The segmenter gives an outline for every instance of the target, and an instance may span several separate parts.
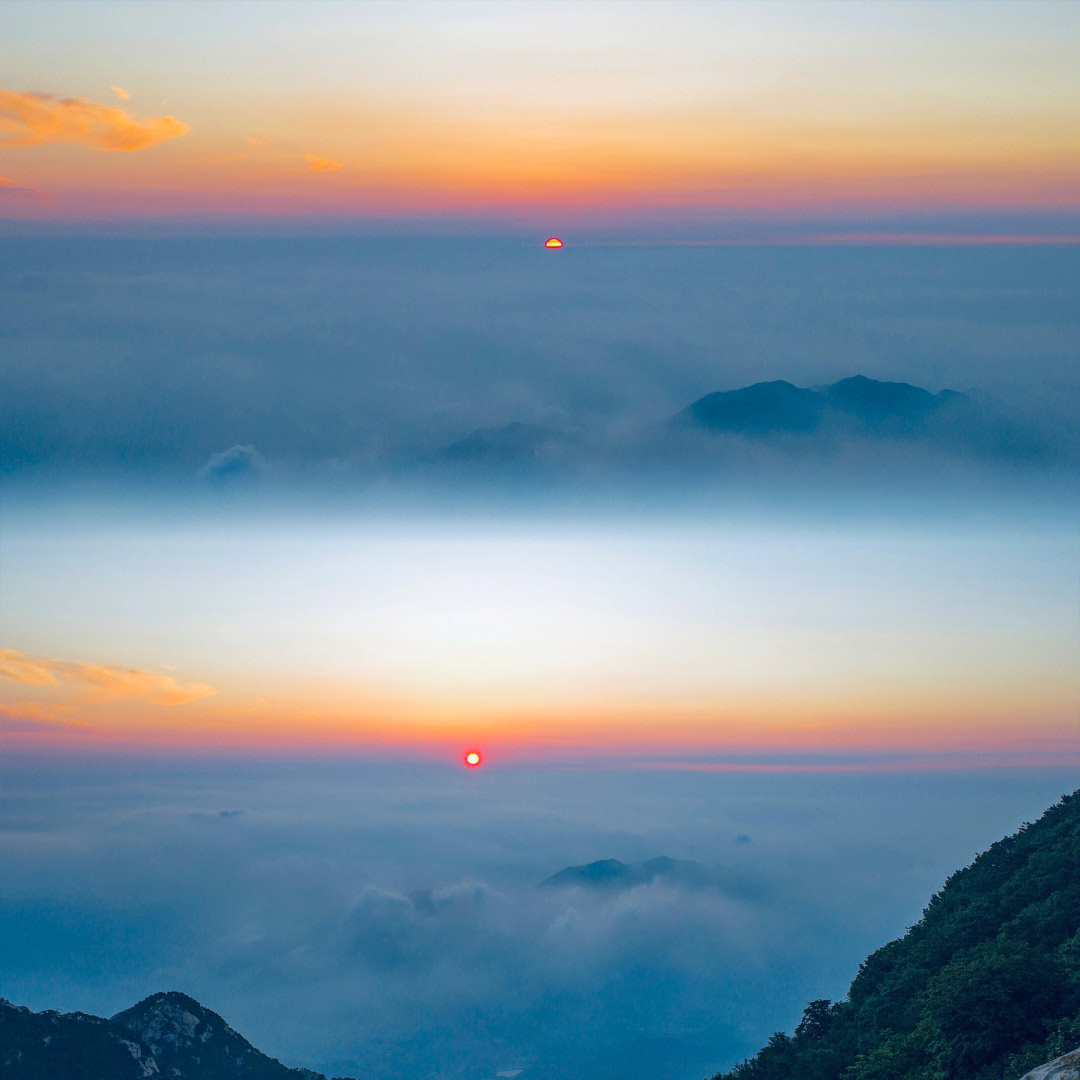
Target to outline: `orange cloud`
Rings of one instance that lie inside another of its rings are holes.
[[[206,684],[181,684],[171,676],[147,670],[35,657],[13,650],[0,650],[0,677],[24,685],[41,686],[68,683],[82,690],[90,702],[108,702],[124,699],[140,699],[160,704],[172,705],[183,704],[208,697],[217,692]]]
[[[333,159],[325,158],[310,154],[305,154],[305,160],[308,164],[309,171],[322,173],[336,171],[342,168],[342,163]]]
[[[170,116],[138,120],[123,110],[80,99],[58,99],[50,95],[0,90],[0,146],[30,146],[53,142],[74,142],[105,150],[140,150],[188,133],[188,125]]]
[[[110,88],[121,100],[129,101],[132,96],[130,92],[123,88],[115,85],[110,86]]]

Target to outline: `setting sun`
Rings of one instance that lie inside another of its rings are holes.
[[[545,247],[551,249],[560,248],[563,246],[563,242],[555,236],[550,238],[545,241]]]

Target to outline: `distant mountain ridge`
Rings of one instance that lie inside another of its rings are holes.
[[[176,992],[157,993],[108,1019],[82,1013],[34,1012],[0,998],[0,1080],[220,1080],[327,1080],[322,1074],[310,1070],[289,1068],[254,1048],[218,1015],[187,995]]]
[[[540,887],[551,888],[579,887],[593,889],[626,889],[660,880],[690,888],[706,888],[721,885],[719,873],[699,863],[661,856],[638,864],[627,864],[615,859],[599,860],[585,865],[569,866],[539,883]]]
[[[804,453],[838,447],[855,442],[918,446],[940,452],[962,452],[980,457],[1033,460],[1042,454],[1060,452],[1029,423],[1007,417],[1001,409],[974,395],[947,389],[936,394],[909,383],[882,381],[856,375],[817,388],[803,388],[783,380],[756,383],[741,388],[704,395],[661,422],[611,441],[581,428],[556,430],[530,423],[514,422],[500,426],[479,428],[417,461],[420,465],[477,469],[568,464],[583,457],[635,456],[660,452],[689,461],[711,441],[726,438]]]
[[[671,419],[674,427],[696,427],[754,438],[809,433],[828,427],[861,436],[914,437],[925,433],[929,417],[947,407],[955,409],[968,401],[967,396],[948,389],[937,394],[907,383],[880,381],[857,375],[817,389],[801,388],[782,380],[759,383],[731,391],[713,393],[699,399]]]

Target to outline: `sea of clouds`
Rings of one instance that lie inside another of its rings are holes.
[[[842,996],[862,956],[909,925],[947,874],[1067,791],[1069,778],[1052,772],[807,774],[644,770],[621,766],[461,769],[457,764],[113,761],[47,761],[29,754],[5,769],[1,844],[5,869],[0,904],[3,996],[31,1006],[109,1014],[159,989],[182,989],[217,1011],[259,1047],[290,1062],[366,1077],[491,1077],[520,1068],[525,1078],[608,1074],[699,1077],[748,1053],[777,1027],[791,1028],[808,998]],[[551,888],[539,883],[564,867],[609,857],[635,863],[659,855],[695,860],[716,871],[715,885],[658,879],[623,889]]]

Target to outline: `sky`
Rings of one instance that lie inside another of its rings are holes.
[[[17,221],[145,220],[343,219],[353,228],[423,223],[438,231],[568,231],[571,235],[715,237],[858,231],[1065,238],[1077,235],[1079,13],[1072,3],[436,3],[13,3],[0,15],[0,158],[4,217]]]
[[[564,523],[308,520],[286,524],[160,521],[107,527],[74,515],[58,527],[19,517],[6,525],[5,558],[20,570],[5,585],[5,608],[22,646],[0,658],[10,683],[5,725],[11,740],[119,751],[135,747],[417,753],[450,762],[476,742],[490,760],[561,760],[569,756],[739,759],[832,761],[900,754],[923,764],[1076,760],[1076,613],[1080,599],[1075,520],[1026,522],[993,530],[962,523],[904,526],[814,521],[630,523],[617,520]],[[122,656],[125,665],[87,663]]]
[[[1066,3],[8,3],[0,21],[0,995],[31,1006],[112,1013],[160,989],[192,993],[269,1053],[333,1074],[426,1080],[698,1080],[750,1053],[813,998],[842,996],[865,954],[908,928],[947,875],[1070,790],[1080,763],[1080,216],[1077,203],[1080,7]],[[663,856],[702,863],[710,884],[664,879],[607,894],[538,885],[565,866]],[[784,402],[819,408],[808,428]]]

